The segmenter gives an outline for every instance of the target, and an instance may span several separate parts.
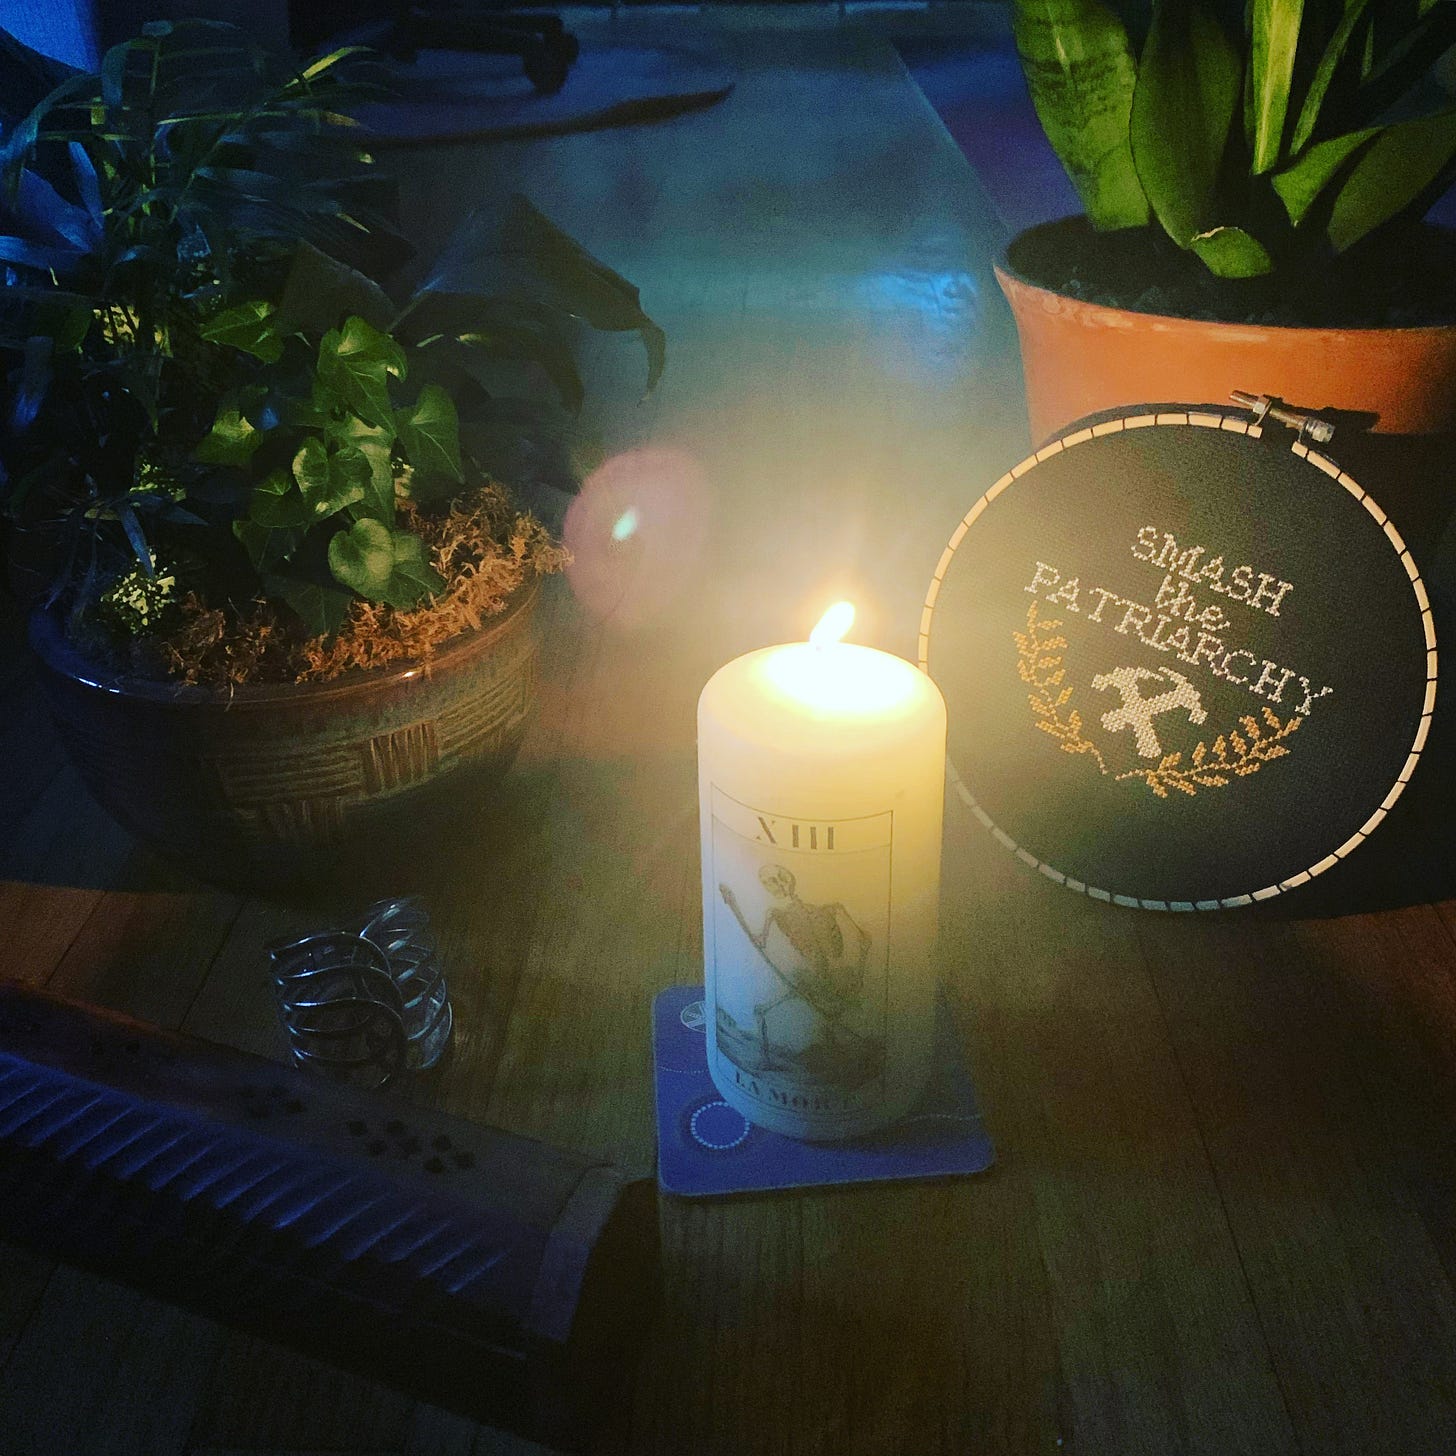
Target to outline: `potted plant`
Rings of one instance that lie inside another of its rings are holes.
[[[228,25],[158,24],[106,54],[99,75],[67,75],[11,129],[2,157],[7,203],[0,258],[7,267],[0,340],[13,362],[4,482],[19,575],[46,588],[31,629],[62,736],[97,799],[155,848],[226,878],[281,879],[329,866],[344,846],[371,845],[462,791],[461,775],[497,779],[519,745],[533,691],[536,651],[531,619],[540,577],[562,565],[563,552],[499,482],[529,465],[537,474],[583,393],[572,350],[574,322],[639,333],[649,353],[649,388],[663,365],[663,340],[630,286],[518,197],[498,217],[472,216],[436,263],[408,290],[393,285],[407,249],[386,219],[387,195],[346,116],[350,103],[376,87],[369,57],[341,50],[305,65],[266,54]],[[37,63],[12,46],[11,56],[34,77]]]
[[[1383,431],[1425,435],[1456,426],[1456,245],[1420,219],[1456,174],[1456,111],[1437,77],[1438,63],[1456,39],[1456,5],[1288,0],[1154,0],[1144,35],[1103,0],[1013,0],[1015,40],[1039,119],[1083,200],[1085,216],[1031,229],[1013,240],[997,272],[1020,333],[1033,437],[1041,439],[1078,417],[1103,409],[1152,401],[1224,402],[1233,388],[1281,396],[1305,408],[1359,411]]]

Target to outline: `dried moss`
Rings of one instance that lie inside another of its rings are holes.
[[[430,603],[408,611],[356,599],[336,637],[307,637],[294,616],[265,600],[215,606],[193,592],[182,601],[169,631],[134,640],[129,667],[138,674],[209,687],[328,681],[353,670],[427,659],[454,639],[504,611],[515,592],[533,576],[558,572],[570,557],[536,519],[516,512],[501,489],[490,484],[452,502],[441,512],[428,512],[402,501],[403,524],[423,538],[448,588]]]

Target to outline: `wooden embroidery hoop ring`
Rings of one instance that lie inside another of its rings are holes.
[[[1133,897],[1085,883],[1035,856],[998,826],[970,791],[949,756],[946,771],[958,796],[987,831],[1020,860],[1056,883],[1094,899],[1126,907],[1165,911],[1203,911],[1244,907],[1299,887],[1338,864],[1364,842],[1384,820],[1409,783],[1425,747],[1435,709],[1437,661],[1434,621],[1427,589],[1405,541],[1377,502],[1330,458],[1308,447],[1303,427],[1291,444],[1291,451],[1339,484],[1364,508],[1382,530],[1409,579],[1420,612],[1426,649],[1426,685],[1421,715],[1403,767],[1381,804],[1341,846],[1298,873],[1244,894],[1206,900],[1173,900]],[[922,611],[918,640],[918,665],[927,675],[935,604],[947,572],[972,523],[1015,481],[1046,459],[1097,438],[1139,428],[1177,426],[1212,429],[1259,439],[1269,403],[1261,397],[1254,422],[1239,414],[1193,409],[1131,414],[1073,430],[1053,440],[1006,472],[975,502],[954,530],[932,577]]]

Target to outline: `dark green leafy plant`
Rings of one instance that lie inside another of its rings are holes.
[[[1138,50],[1121,15],[1103,0],[1012,0],[1017,47],[1041,123],[1075,185],[1094,228],[1108,230],[1158,223],[1177,246],[1197,255],[1214,275],[1230,279],[1300,275],[1380,231],[1414,223],[1456,173],[1456,108],[1431,78],[1434,66],[1456,40],[1454,0],[1250,0],[1246,7],[1223,0],[1155,0],[1146,36]]]
[[[267,57],[230,26],[161,24],[108,53],[99,75],[66,77],[17,124],[0,155],[7,201],[0,215],[0,265],[9,265],[0,307],[0,343],[12,370],[2,489],[12,514],[39,516],[62,546],[56,588],[82,613],[124,579],[128,601],[162,556],[177,590],[238,602],[261,594],[288,606],[311,634],[334,632],[355,600],[413,610],[445,585],[418,534],[399,519],[494,477],[512,480],[541,465],[585,396],[575,357],[577,326],[638,333],[647,352],[649,389],[663,369],[663,334],[642,311],[636,290],[519,197],[497,216],[473,215],[418,288],[398,299],[384,286],[407,251],[379,208],[386,196],[347,116],[347,106],[377,90],[369,58],[341,51],[304,65]],[[158,592],[147,591],[147,620],[161,610]],[[0,68],[18,48],[0,44]]]
[[[397,527],[397,499],[402,494],[418,502],[451,495],[464,483],[455,406],[439,384],[425,384],[410,403],[396,405],[391,392],[403,388],[408,372],[405,348],[355,314],[325,333],[306,363],[267,383],[259,381],[223,400],[212,428],[193,453],[204,464],[247,468],[241,511],[231,527],[269,594],[288,602],[315,634],[337,630],[354,595],[403,609],[412,608],[445,586],[417,534]],[[264,305],[233,310],[215,322],[215,333],[273,366],[305,341],[268,332],[276,311]]]
[[[4,450],[7,505],[15,512],[32,505],[64,526],[64,576],[98,590],[122,545],[150,571],[149,527],[199,521],[178,492],[153,490],[143,478],[205,425],[230,363],[216,345],[214,321],[281,273],[302,238],[356,257],[372,251],[400,257],[402,248],[370,201],[377,185],[340,109],[371,90],[366,78],[342,50],[299,68],[270,57],[230,25],[158,23],[107,53],[99,74],[71,74],[11,129],[0,152],[0,258],[6,285],[0,296],[0,345],[14,362]],[[15,73],[20,48],[6,37],[5,55]]]

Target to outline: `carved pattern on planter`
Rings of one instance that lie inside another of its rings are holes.
[[[53,627],[38,620],[32,637],[48,670],[44,676],[61,736],[92,793],[128,830],[197,870],[262,881],[308,873],[310,853],[321,848],[378,842],[376,836],[411,827],[425,805],[454,805],[462,791],[450,777],[467,768],[477,786],[505,774],[524,736],[537,678],[538,649],[533,620],[539,585],[532,583],[505,615],[422,664],[392,672],[386,670],[293,689],[243,689],[232,694],[177,691],[155,684],[93,683]]]
[[[400,729],[372,737],[361,746],[360,755],[365,791],[372,794],[387,793],[431,777],[439,767],[440,755],[435,723],[426,721],[412,724]]]

